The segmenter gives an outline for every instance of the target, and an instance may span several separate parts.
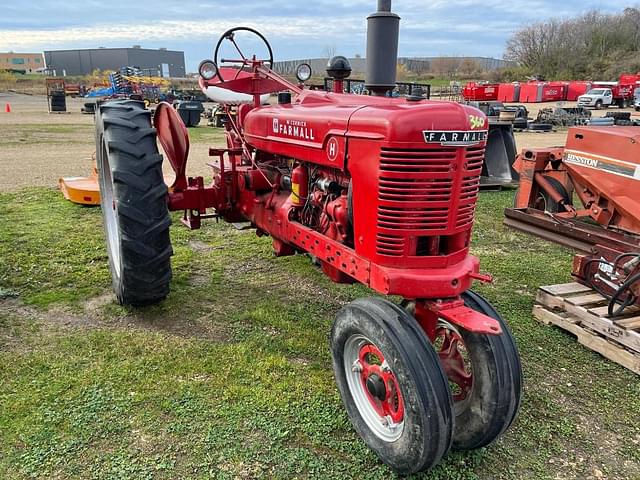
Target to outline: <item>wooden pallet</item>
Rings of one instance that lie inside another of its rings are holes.
[[[575,283],[539,287],[533,311],[534,317],[545,324],[553,324],[575,335],[579,343],[592,350],[640,375],[640,308],[636,307],[627,308],[622,316],[611,319],[607,317],[607,300],[589,287]]]

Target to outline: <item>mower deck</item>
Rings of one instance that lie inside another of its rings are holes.
[[[59,180],[59,187],[64,197],[68,200],[74,203],[94,206],[100,204],[100,195],[97,176],[94,168],[90,177],[61,177]]]
[[[100,191],[98,181],[98,175],[95,166],[92,170],[91,176],[87,177],[61,177],[58,183],[61,191],[65,199],[77,204],[92,206],[100,205]],[[175,179],[173,175],[165,175],[164,180],[167,185],[172,185]]]

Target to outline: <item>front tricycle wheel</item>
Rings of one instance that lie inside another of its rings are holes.
[[[433,344],[448,379],[453,401],[453,409],[455,417],[455,428],[452,448],[459,450],[475,449],[488,445],[498,438],[512,423],[517,415],[520,403],[522,384],[522,371],[517,346],[504,320],[488,301],[478,294],[468,290],[461,295],[466,306],[498,321],[503,332],[499,335],[481,334],[468,331],[443,319],[438,319]],[[404,307],[413,314],[415,304],[405,302]]]
[[[446,379],[434,350],[414,318],[392,303],[378,298],[355,300],[338,312],[330,337],[334,372],[341,397],[354,428],[371,449],[387,464],[400,474],[414,473],[437,464],[450,447],[453,429],[453,419],[451,401]]]

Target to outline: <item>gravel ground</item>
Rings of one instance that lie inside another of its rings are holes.
[[[46,97],[0,92],[0,172],[0,191],[15,191],[28,186],[57,186],[59,178],[65,176],[85,176],[90,173],[92,166],[91,156],[95,150],[94,129],[94,116],[80,113],[80,108],[84,105],[85,99],[75,98],[67,98],[67,113],[48,114]],[[188,174],[210,176],[210,168],[204,163],[208,161],[207,150],[210,142],[202,143],[192,143],[190,158],[205,161],[191,161]],[[8,102],[11,106],[11,113],[5,113],[5,106]],[[170,171],[170,167],[167,162],[166,168]]]
[[[0,92],[0,171],[5,172],[0,178],[0,191],[14,191],[27,186],[55,186],[61,176],[85,176],[91,171],[91,156],[94,150],[93,123],[93,116],[79,113],[85,99],[67,98],[68,113],[56,114],[47,114],[47,102],[45,96],[34,96]],[[543,133],[516,133],[516,142],[519,149],[563,145],[566,139],[566,129],[557,132]],[[192,141],[189,168],[189,174],[208,176],[211,170],[205,165],[208,160],[207,151],[211,142],[205,135],[204,139]],[[554,106],[554,104],[527,104],[531,117],[535,117],[540,108]],[[5,113],[5,106],[8,102],[11,106],[12,113]],[[605,111],[595,113],[596,116],[605,116]],[[566,102],[566,106],[574,106],[576,102]],[[634,117],[640,118],[634,111]]]

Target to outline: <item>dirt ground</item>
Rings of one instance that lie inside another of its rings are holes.
[[[91,156],[94,150],[93,116],[79,112],[86,100],[67,98],[68,113],[52,114],[47,113],[47,102],[45,96],[33,96],[0,92],[0,171],[5,172],[0,178],[0,191],[14,191],[27,186],[55,186],[61,176],[84,176],[90,172],[92,163]],[[516,132],[516,142],[518,150],[526,148],[538,148],[550,146],[560,146],[564,144],[567,131],[562,129],[555,132],[544,133]],[[189,169],[189,174],[208,176],[210,171],[206,164],[208,160],[207,149],[212,144],[207,136],[198,135],[196,139],[192,139]],[[526,104],[531,115],[534,119],[540,109],[555,105],[548,103],[542,104]],[[7,102],[11,107],[11,113],[4,113]],[[567,106],[575,106],[575,102],[562,102]],[[201,129],[209,129],[202,121]],[[640,114],[633,112],[633,117],[640,118]],[[596,117],[606,113],[595,112]]]
[[[0,92],[0,169],[3,173],[0,177],[0,191],[15,191],[28,186],[56,186],[60,177],[85,176],[90,173],[92,166],[91,156],[95,150],[94,127],[94,115],[82,114],[80,110],[86,99],[74,98],[67,98],[67,113],[48,114],[46,97]],[[188,174],[210,176],[210,169],[205,163],[208,159],[207,152],[210,142],[192,142],[190,159],[198,159],[190,162]],[[5,113],[5,104],[11,104],[11,113]],[[201,126],[208,129],[206,123],[202,121]]]

